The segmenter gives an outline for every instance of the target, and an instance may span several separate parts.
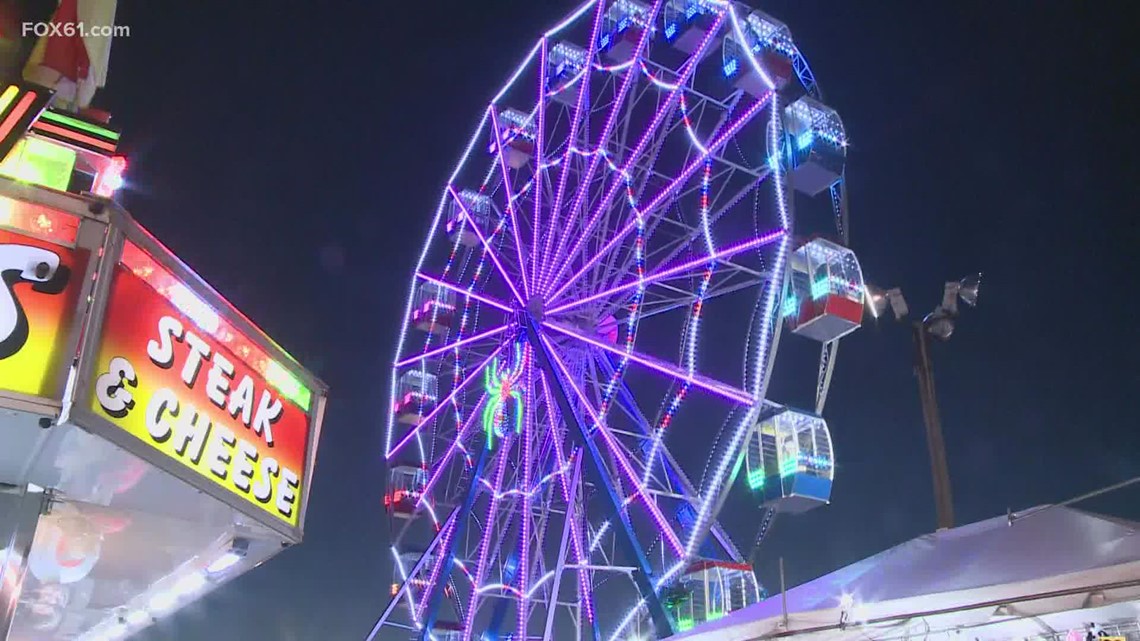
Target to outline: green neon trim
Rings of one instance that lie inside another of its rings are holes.
[[[115,141],[119,140],[120,134],[111,130],[68,116],[51,111],[46,111],[41,114],[41,119],[85,131],[92,134]]]
[[[43,139],[29,137],[20,140],[0,166],[0,174],[18,180],[62,191],[67,191],[77,158],[77,151]]]
[[[681,618],[677,620],[678,632],[683,632],[689,630],[693,628],[695,624],[694,620],[691,618]]]
[[[265,375],[266,381],[275,388],[281,395],[297,404],[305,412],[309,411],[311,404],[311,391],[306,387],[292,374],[275,361],[269,361],[266,366]]]
[[[747,479],[750,489],[755,490],[762,488],[765,484],[765,479],[764,470],[759,468],[748,471]]]

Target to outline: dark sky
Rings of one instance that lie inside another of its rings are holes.
[[[382,409],[403,293],[441,187],[486,102],[542,30],[556,22],[572,5],[562,0],[502,0],[456,3],[332,1],[314,2],[120,2],[119,22],[133,31],[114,43],[108,89],[96,100],[113,111],[132,159],[128,206],[138,219],[332,387],[304,543],[160,625],[148,638],[205,641],[358,639],[386,603],[391,576],[382,508]],[[944,280],[984,270],[981,305],[967,313],[951,343],[936,346],[937,378],[960,523],[1066,498],[1140,474],[1138,299],[1134,282],[1139,224],[1137,104],[1126,95],[1140,73],[1135,45],[1125,42],[1128,21],[1114,2],[773,0],[760,7],[787,22],[848,131],[852,241],[870,281],[903,287],[916,313],[935,306]],[[784,555],[794,584],[934,528],[930,484],[908,336],[900,325],[866,326],[843,344],[828,411],[839,462],[832,506],[780,523],[765,545],[760,575],[771,585],[777,556]],[[1140,518],[1140,489],[1088,504],[1092,508]]]

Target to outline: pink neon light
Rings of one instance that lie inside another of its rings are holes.
[[[750,406],[755,404],[755,398],[745,392],[729,385],[701,375],[687,373],[654,358],[632,351],[628,351],[615,347],[547,321],[543,321],[542,326],[581,341],[590,345],[629,359],[642,365],[678,380],[686,382],[734,401]]]
[[[698,267],[705,268],[710,262],[728,257],[768,244],[784,236],[785,230],[777,230],[761,236],[729,246],[720,250],[649,275],[642,280],[630,281],[601,292],[552,308],[546,312],[551,315],[563,312],[575,308],[591,301],[607,297],[620,292],[635,288],[642,284],[648,285],[660,280],[665,279]]]
[[[500,345],[483,361],[457,386],[452,390],[446,398],[437,403],[436,407],[426,416],[393,448],[387,452],[386,458],[390,459],[402,449],[423,426],[429,424],[439,412],[449,405],[456,395],[473,380],[481,374],[484,367],[496,356],[501,352],[504,346]]]
[[[505,269],[481,230],[474,217],[470,214],[462,200],[455,191],[453,186],[449,184],[447,190],[458,205],[464,216],[469,220],[471,229],[476,233],[486,252],[498,270],[501,276],[513,293],[517,302],[521,305],[525,305],[526,301],[519,292],[510,276]]]
[[[556,281],[564,272],[600,219],[602,214],[613,200],[632,164],[638,160],[649,141],[650,136],[655,132],[681,95],[684,86],[695,72],[697,65],[714,34],[718,33],[724,14],[720,14],[713,28],[707,32],[699,47],[686,63],[674,89],[670,90],[667,100],[661,105],[650,124],[643,133],[638,143],[630,154],[625,164],[615,176],[610,188],[605,194],[588,221],[584,229],[560,265],[552,280]],[[560,242],[559,251],[555,253],[555,262],[558,264],[562,246]],[[621,103],[616,103],[610,117],[619,109]],[[592,171],[582,183],[587,185],[592,175]],[[570,212],[576,211],[576,207],[580,202],[580,198]],[[632,77],[636,71],[630,70],[628,78]],[[643,213],[649,210],[642,209]]]
[[[711,143],[706,145],[706,150],[688,166],[646,206],[641,209],[642,216],[648,217],[686,181],[692,176],[711,154],[715,153],[753,117],[774,95],[769,91],[759,98],[735,121]],[[635,216],[629,223],[615,234],[611,240],[589,259],[581,269],[569,278],[552,294],[546,297],[548,301],[553,301],[626,237],[638,224]]]
[[[503,302],[470,291],[459,286],[428,275],[421,272],[417,272],[416,277],[427,282],[432,283],[461,295],[478,301],[490,306],[506,312],[513,312],[512,308]]]
[[[596,413],[585,394],[573,381],[568,369],[556,352],[554,346],[545,336],[540,336],[552,358],[561,371],[566,381],[575,392],[583,406],[589,414],[618,465],[658,526],[659,530],[670,545],[679,556],[684,556],[683,548],[678,538],[666,521],[655,503],[646,496],[628,460],[615,441],[607,426]]]
[[[497,335],[507,330],[511,326],[507,325],[503,325],[487,331],[474,335],[417,355],[409,357],[395,363],[394,366],[398,368],[405,366],[411,363],[426,359],[474,342]]]
[[[492,126],[496,140],[496,151],[502,175],[503,187],[505,191],[506,207],[516,251],[521,279],[523,284],[523,290],[529,299],[530,289],[526,271],[526,264],[523,259],[521,238],[514,206],[515,197],[511,186],[510,175],[503,149],[503,137],[498,124],[498,118],[494,106],[491,104],[490,111]],[[476,224],[474,220],[468,217],[472,225]]]

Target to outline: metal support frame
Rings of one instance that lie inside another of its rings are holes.
[[[462,538],[464,529],[468,521],[478,494],[479,481],[490,455],[490,448],[483,447],[477,460],[466,497],[456,516],[456,521],[451,536],[451,543],[442,553],[439,579],[431,586],[426,603],[423,625],[419,635],[420,641],[430,641],[432,628],[435,623],[443,597],[445,586],[449,583],[454,561],[454,543]]]
[[[572,529],[572,519],[575,518],[574,505],[577,501],[579,481],[581,476],[581,457],[576,457],[574,464],[574,472],[568,489],[569,501],[564,522],[561,543],[547,610],[547,614],[543,637],[543,641],[552,641],[553,627],[562,575],[565,571],[567,552],[571,545]],[[597,619],[595,615],[594,620],[594,638],[599,639]]]
[[[39,520],[46,503],[46,496],[42,490],[24,485],[0,485],[0,524],[4,524],[0,552],[0,639],[6,639],[14,620],[27,568],[27,561]]]
[[[937,515],[937,526],[939,530],[952,528],[954,524],[953,504],[949,472],[934,383],[932,363],[930,358],[928,333],[924,322],[917,321],[912,323],[916,354],[915,370],[918,382],[930,458]]]
[[[615,526],[615,533],[625,552],[635,563],[639,571],[634,572],[632,577],[653,620],[658,640],[668,637],[674,633],[674,626],[653,585],[651,567],[647,557],[637,540],[631,523],[624,513],[621,499],[605,471],[605,464],[601,453],[578,416],[552,361],[546,346],[541,339],[538,322],[528,313],[521,314],[526,335],[532,345],[541,369],[552,383],[551,387],[566,423],[573,426],[573,431],[582,443],[590,471],[595,477],[609,513],[609,517]]]

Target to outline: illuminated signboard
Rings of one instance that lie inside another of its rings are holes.
[[[95,359],[92,395],[88,409],[164,455],[289,526],[297,526],[305,489],[306,453],[311,430],[310,415],[311,392],[165,268],[139,247],[128,242],[112,277],[104,321]]]
[[[64,352],[76,313],[76,307],[86,265],[87,251],[73,248],[79,219],[46,207],[0,197],[0,390],[40,397],[58,398],[62,379],[61,365],[69,360]]]

